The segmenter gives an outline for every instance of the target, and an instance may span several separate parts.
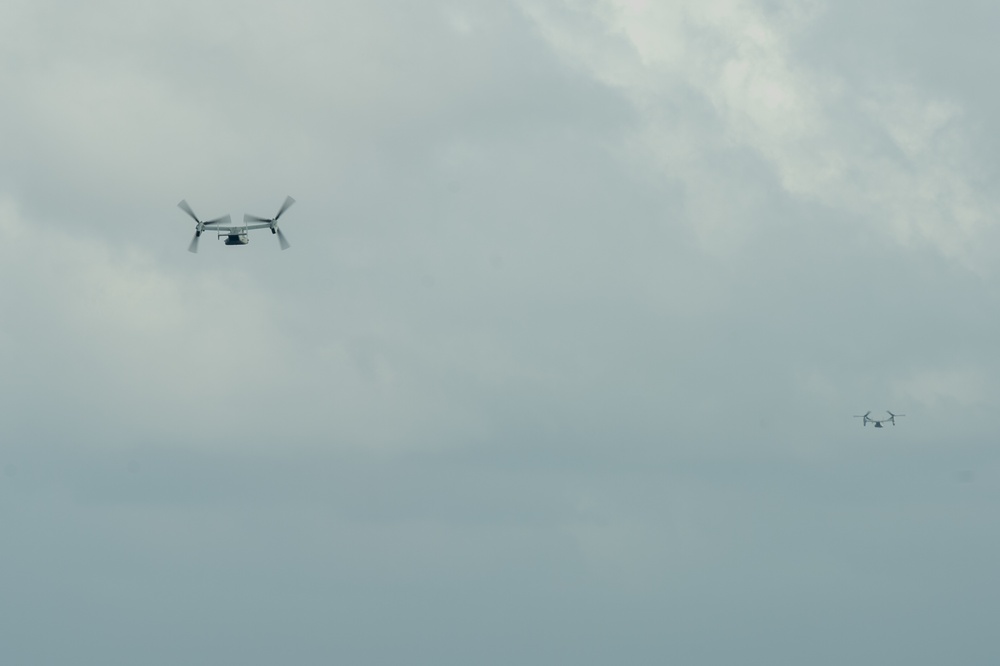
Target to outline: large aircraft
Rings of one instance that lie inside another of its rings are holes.
[[[274,217],[270,218],[263,218],[247,214],[244,215],[243,226],[231,226],[231,216],[227,215],[207,221],[200,220],[184,199],[177,205],[194,220],[196,224],[195,234],[187,250],[197,254],[199,237],[206,230],[218,232],[218,238],[225,238],[225,245],[245,245],[249,243],[248,231],[256,229],[269,228],[273,234],[277,235],[281,250],[287,250],[290,246],[278,225],[278,220],[282,215],[295,201],[291,196],[287,196],[284,202]]]
[[[890,422],[894,426],[896,425],[895,420],[896,418],[905,416],[905,414],[895,414],[887,410],[888,418],[878,419],[878,420],[870,418],[871,411],[866,412],[864,415],[855,415],[854,418],[863,418],[863,426],[866,426],[869,422],[873,423],[875,428],[882,428],[884,422]]]

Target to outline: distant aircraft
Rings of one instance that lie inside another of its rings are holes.
[[[896,425],[895,418],[905,416],[905,414],[895,414],[887,410],[889,417],[878,420],[869,418],[871,411],[866,412],[864,415],[855,415],[854,418],[863,418],[863,426],[866,426],[868,422],[874,423],[874,427],[879,428],[883,427],[883,422],[890,421],[894,427]]]

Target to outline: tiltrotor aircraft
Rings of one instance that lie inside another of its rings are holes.
[[[867,423],[872,422],[876,428],[882,428],[884,422],[890,422],[894,426],[896,425],[895,420],[896,418],[906,416],[903,414],[895,414],[887,410],[889,417],[878,420],[869,418],[871,411],[866,412],[864,415],[855,415],[854,418],[863,418],[863,426],[867,426]]]
[[[217,231],[219,239],[225,237],[224,245],[245,245],[249,243],[248,231],[256,229],[269,228],[273,234],[277,235],[281,250],[287,250],[290,246],[278,225],[278,220],[295,201],[291,196],[287,196],[284,202],[274,217],[266,218],[245,214],[242,226],[231,226],[231,216],[227,215],[207,221],[203,221],[199,219],[184,199],[177,205],[194,220],[196,224],[195,234],[187,250],[197,254],[199,238],[204,231]]]

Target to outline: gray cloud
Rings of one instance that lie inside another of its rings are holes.
[[[103,3],[80,8],[53,1],[5,8],[0,30],[5,148],[0,158],[0,277],[3,445],[0,449],[1,659],[13,663],[330,663],[724,662],[780,663],[991,662],[998,469],[993,450],[996,357],[992,98],[980,81],[989,61],[974,38],[989,16],[973,3],[942,18],[934,7],[878,8],[742,0],[664,5],[636,2],[311,3]],[[174,205],[183,197],[203,216],[273,213],[287,193],[298,200],[282,221],[291,251],[263,232],[244,248],[225,248],[209,233],[198,256],[185,252],[192,224]],[[862,429],[852,414],[889,409],[907,414],[896,427]]]

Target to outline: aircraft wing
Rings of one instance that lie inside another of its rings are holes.
[[[216,231],[229,234],[236,234],[255,229],[269,228],[271,224],[255,224],[235,226],[222,226],[218,223],[205,223],[205,231]]]

